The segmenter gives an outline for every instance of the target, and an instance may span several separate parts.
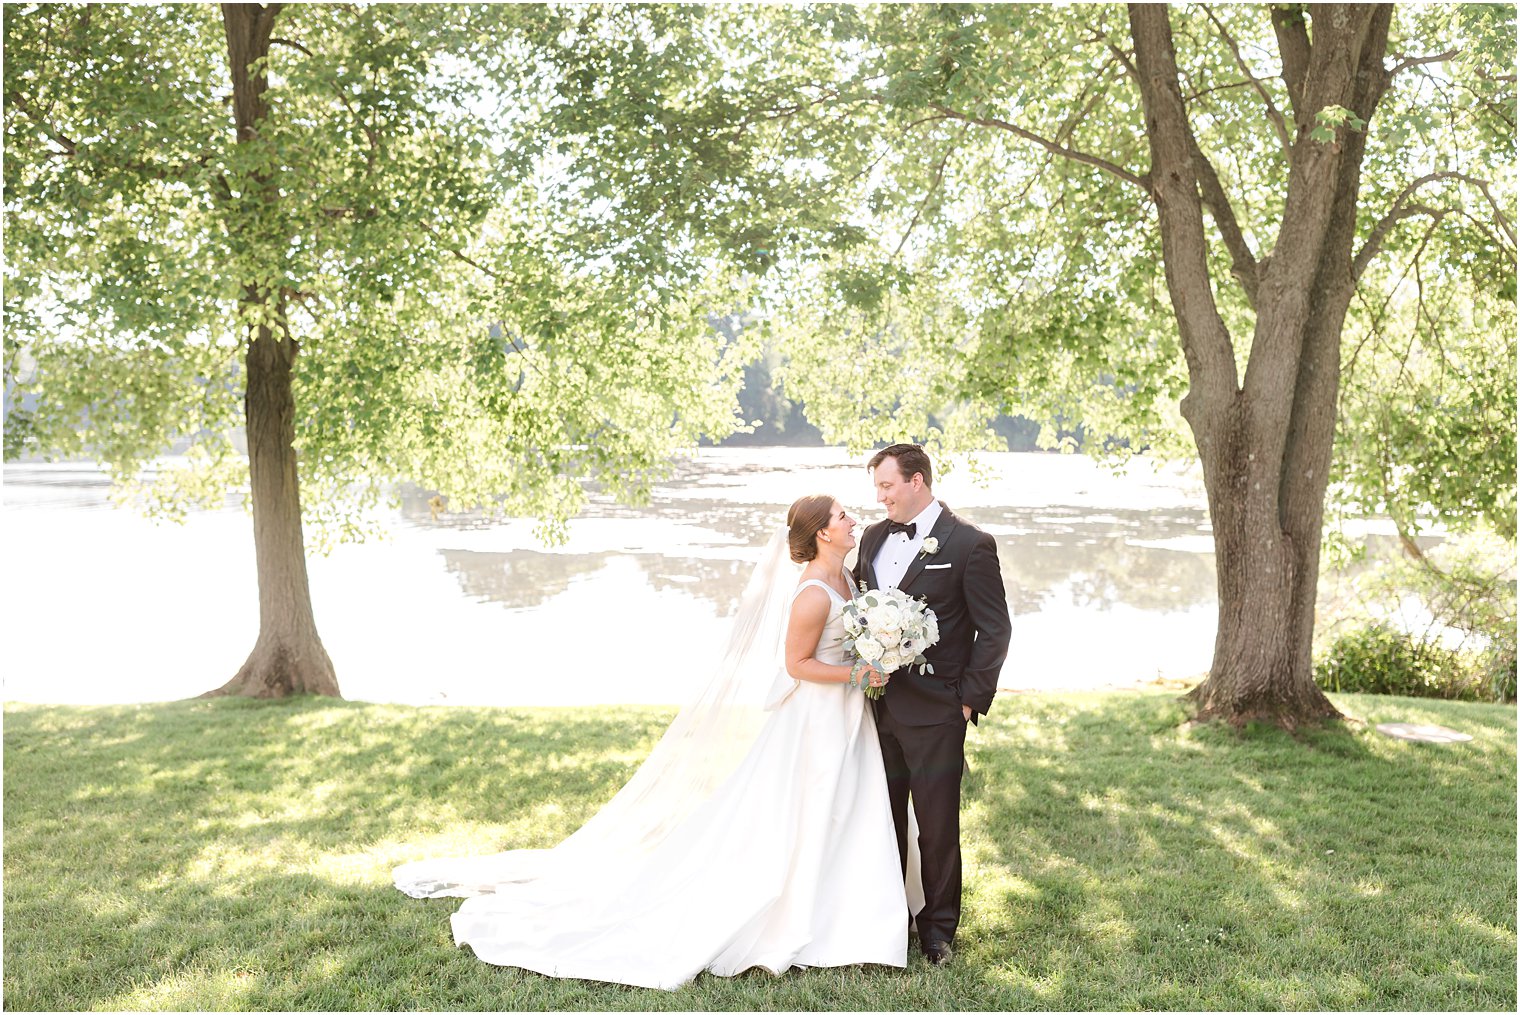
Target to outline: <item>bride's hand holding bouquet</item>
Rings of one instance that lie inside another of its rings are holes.
[[[921,673],[932,673],[933,669],[922,652],[939,641],[938,619],[922,600],[915,599],[898,589],[869,590],[862,584],[860,594],[843,606],[843,619],[846,633],[844,647],[855,656],[850,681],[852,686],[863,685],[865,694],[872,699],[881,698],[886,681],[878,683],[873,679],[857,680],[858,673],[872,671],[890,673],[905,666],[918,665]]]

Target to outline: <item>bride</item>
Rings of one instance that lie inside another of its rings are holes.
[[[395,869],[396,888],[416,898],[459,896],[467,898],[452,918],[454,938],[487,962],[541,973],[674,990],[704,970],[727,977],[757,966],[778,974],[789,968],[862,964],[906,966],[909,894],[919,897],[916,854],[899,859],[874,715],[850,680],[840,609],[852,592],[845,556],[854,546],[855,522],[832,496],[816,495],[796,500],[749,583],[723,656],[701,696],[679,713],[650,756],[623,789],[578,831],[551,850],[519,850],[483,857],[418,861]],[[882,687],[886,675],[870,667],[861,678]]]

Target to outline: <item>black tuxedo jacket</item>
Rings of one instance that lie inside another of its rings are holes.
[[[938,540],[937,553],[915,555],[898,587],[908,595],[925,600],[936,616],[941,640],[924,653],[934,672],[921,674],[915,665],[893,672],[889,685],[877,705],[889,709],[894,720],[909,726],[931,725],[962,719],[961,705],[971,706],[973,720],[990,710],[1010,640],[1011,624],[994,538],[944,508],[928,536]],[[855,572],[868,589],[879,588],[873,562],[887,535],[887,521],[868,525],[860,541]]]

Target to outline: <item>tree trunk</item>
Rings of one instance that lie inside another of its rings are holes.
[[[1219,611],[1214,653],[1207,678],[1190,693],[1199,722],[1220,718],[1236,726],[1259,720],[1290,729],[1339,717],[1339,713],[1312,680],[1312,641],[1321,513],[1315,509],[1310,517],[1278,519],[1277,502],[1282,468],[1257,467],[1250,448],[1258,443],[1249,432],[1250,407],[1242,393],[1232,415],[1237,422],[1228,436],[1216,442],[1205,470],[1214,533]],[[1312,508],[1321,509],[1324,491]],[[1262,525],[1264,515],[1275,520]]]
[[[1364,134],[1342,129],[1334,143],[1310,139],[1319,110],[1341,105],[1368,122],[1389,82],[1383,63],[1392,6],[1325,4],[1315,7],[1312,45],[1302,15],[1273,14],[1297,127],[1280,230],[1273,255],[1254,266],[1256,321],[1245,378],[1238,379],[1232,342],[1216,304],[1208,267],[1197,161],[1205,158],[1193,139],[1180,89],[1168,13],[1164,5],[1134,4],[1130,16],[1152,157],[1151,183],[1162,234],[1164,268],[1189,368],[1190,388],[1182,409],[1195,437],[1203,467],[1216,548],[1220,618],[1209,676],[1191,694],[1199,720],[1222,719],[1236,725],[1259,719],[1290,729],[1340,716],[1312,679],[1312,644],[1324,499],[1334,436],[1341,330],[1354,287],[1352,252]]]
[[[251,284],[244,287],[243,307],[251,332],[246,361],[245,415],[249,452],[259,599],[260,628],[255,646],[238,673],[223,686],[202,696],[236,695],[269,698],[305,693],[339,696],[334,669],[317,632],[311,605],[304,550],[294,435],[294,399],[291,380],[298,345],[288,333],[284,302],[268,290]],[[250,74],[250,66],[268,55],[269,37],[280,5],[226,4],[222,5],[234,91],[234,108],[239,144],[254,143],[258,124],[268,115],[263,95],[267,84],[263,70]],[[255,173],[251,186],[261,192],[242,196],[245,201],[272,201],[278,198],[269,174]]]

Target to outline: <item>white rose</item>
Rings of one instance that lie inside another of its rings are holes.
[[[886,632],[897,631],[901,629],[903,618],[901,609],[895,605],[889,603],[871,609],[867,615],[867,620],[873,631]]]
[[[884,652],[883,645],[871,638],[856,639],[854,646],[855,653],[862,659],[868,662],[873,662],[881,658]]]
[[[890,673],[900,668],[906,660],[896,651],[884,653],[879,662],[879,668],[888,673]]]
[[[925,611],[924,618],[925,636],[927,644],[932,645],[937,643],[939,639],[939,631],[936,617],[932,611]]]

